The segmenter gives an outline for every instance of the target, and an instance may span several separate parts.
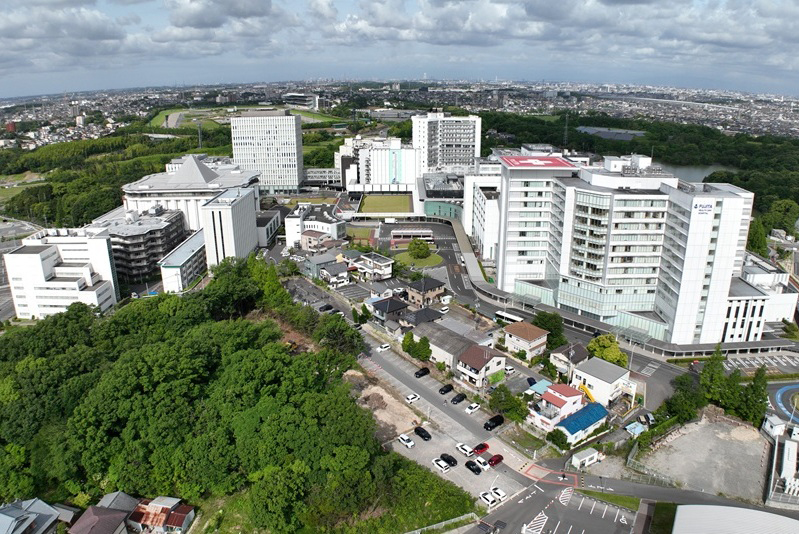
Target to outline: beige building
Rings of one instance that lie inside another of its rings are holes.
[[[417,307],[426,307],[433,303],[438,301],[445,291],[445,286],[443,282],[432,278],[425,277],[415,282],[410,283],[407,288],[408,299],[409,303]]]
[[[527,357],[534,357],[544,352],[546,348],[547,338],[549,332],[528,322],[520,321],[508,325],[504,328],[506,336],[506,342],[505,344],[510,352],[514,353],[524,350],[526,353]]]

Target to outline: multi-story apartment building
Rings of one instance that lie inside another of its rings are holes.
[[[159,263],[163,284],[164,292],[181,292],[189,288],[191,284],[207,270],[207,264],[204,231],[198,230],[168,254],[162,258]]]
[[[498,241],[500,216],[499,211],[500,194],[496,187],[475,187],[473,191],[473,224],[471,234],[483,261],[496,259],[499,246]]]
[[[83,228],[79,229],[44,229],[24,239],[21,246],[3,255],[17,317],[26,319],[41,318],[65,311],[73,302],[80,302],[97,307],[101,311],[107,310],[119,300],[119,292],[115,268],[111,250],[111,239],[106,229]]]
[[[336,154],[335,159],[336,168],[341,169],[344,177],[345,187],[350,191],[380,192],[411,191],[416,187],[416,180],[424,171],[421,166],[421,150],[412,146],[402,144],[401,139],[376,137],[364,138],[357,136],[353,138],[347,138]]]
[[[285,217],[286,241],[287,246],[297,248],[301,247],[302,238],[304,233],[309,231],[318,232],[334,240],[344,239],[346,231],[346,223],[335,215],[335,206],[330,204],[314,204],[302,202],[298,204],[294,210]]]
[[[158,262],[186,237],[183,212],[176,210],[164,210],[159,204],[142,213],[127,211],[121,206],[94,220],[87,228],[107,229],[110,236],[113,256],[118,276],[127,281],[138,281],[151,275],[158,269]]]
[[[502,290],[537,299],[546,304],[615,326],[621,330],[677,344],[760,340],[765,322],[765,295],[742,277],[747,233],[752,210],[753,194],[729,184],[690,184],[651,166],[651,158],[641,156],[607,157],[601,166],[579,166],[566,159],[550,157],[504,157],[500,190],[500,225],[498,242],[503,244],[497,258],[498,285]],[[734,307],[750,321],[742,333]]]
[[[254,188],[242,188],[240,189],[229,189],[206,203],[201,208],[202,223],[204,234],[207,264],[209,268],[219,264],[223,260],[228,257],[246,258],[258,245],[258,235],[256,221],[256,212],[253,200],[255,193]]]
[[[184,214],[186,227],[192,231],[201,229],[200,207],[228,188],[251,187],[258,184],[259,178],[258,172],[245,170],[224,160],[207,158],[203,155],[186,155],[167,164],[167,171],[145,176],[138,181],[122,186],[124,209],[141,213],[159,204],[166,210],[179,210]],[[257,195],[252,199],[257,209],[259,200]]]
[[[240,116],[231,118],[231,127],[234,162],[243,169],[260,172],[260,190],[269,194],[298,192],[304,175],[303,168],[301,116],[289,114],[289,110],[261,109],[242,112]]]
[[[421,150],[420,161],[422,172],[433,172],[439,170],[446,170],[455,166],[463,166],[470,167],[474,165],[474,159],[480,156],[481,148],[481,118],[477,116],[452,116],[447,113],[431,112],[426,115],[417,115],[412,117],[412,125],[413,147]]]

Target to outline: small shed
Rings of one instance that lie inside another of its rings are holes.
[[[571,460],[571,464],[574,468],[579,469],[592,465],[600,460],[600,453],[595,448],[591,447],[586,449],[579,451],[572,456]]]
[[[762,428],[766,433],[776,439],[785,434],[787,426],[784,421],[774,414],[768,414],[762,423]]]
[[[633,438],[637,438],[640,434],[646,431],[646,427],[638,421],[628,424],[625,429]]]

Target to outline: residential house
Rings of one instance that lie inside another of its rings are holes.
[[[420,280],[410,283],[407,288],[408,300],[411,304],[417,307],[425,307],[439,300],[445,289],[445,283],[433,278],[425,277]]]
[[[504,329],[506,336],[506,340],[505,344],[509,352],[514,353],[521,351],[525,351],[527,357],[530,358],[537,356],[546,350],[547,337],[549,332],[528,322],[522,321],[508,324]]]
[[[574,368],[582,362],[590,357],[590,355],[584,345],[577,343],[571,343],[559,347],[550,352],[549,361],[554,365],[558,372],[570,378]]]
[[[56,509],[38,498],[21,501],[16,501],[0,507],[0,534],[51,534],[55,532],[59,513]]]
[[[131,496],[124,492],[118,491],[104,495],[97,505],[100,507],[124,511],[127,512],[132,512],[138,505],[140,500]]]
[[[434,363],[443,362],[447,369],[454,369],[456,362],[456,358],[471,346],[474,342],[436,322],[428,322],[417,325],[412,331],[414,340],[418,342],[422,337],[426,337],[429,341],[432,353],[430,361]]]
[[[438,311],[431,308],[422,308],[416,311],[405,313],[400,320],[400,325],[411,328],[418,326],[424,323],[439,321],[444,315]]]
[[[457,357],[457,369],[456,376],[463,382],[477,388],[481,388],[488,385],[488,377],[504,368],[506,361],[505,355],[495,349],[480,345],[474,344]]]
[[[369,287],[371,297],[388,298],[393,296],[393,291],[385,284],[381,282],[372,282],[367,285],[368,289]]]
[[[312,256],[306,258],[301,267],[306,275],[312,278],[321,278],[321,268],[325,266],[330,265],[336,262],[335,256],[325,253]]]
[[[392,277],[392,271],[394,260],[373,252],[363,254],[351,263],[357,268],[358,272],[364,280],[378,281],[388,279]]]
[[[405,312],[409,305],[396,298],[392,297],[390,298],[382,299],[371,303],[372,312],[375,320],[380,324],[384,326],[387,321],[393,321],[398,323],[399,319]]]
[[[188,505],[180,504],[181,500],[177,498],[160,496],[154,499],[143,499],[129,516],[128,525],[136,531],[141,532],[145,530],[152,533],[178,533],[187,532],[195,516],[194,508]]]
[[[576,469],[581,469],[591,465],[599,461],[600,459],[600,453],[592,447],[590,447],[584,450],[579,451],[572,456],[571,461],[571,465]]]
[[[339,262],[344,262],[350,265],[354,263],[362,254],[360,251],[353,249],[347,249],[339,252],[336,256],[336,260]]]
[[[581,409],[583,405],[583,395],[579,390],[564,384],[557,384],[549,386],[535,405],[528,417],[528,422],[545,432],[550,432],[564,419]]]
[[[630,379],[630,371],[599,358],[594,357],[580,363],[573,371],[570,384],[584,392],[590,401],[599,403],[604,406],[609,406],[624,394],[634,398],[636,386]]]
[[[307,230],[302,233],[300,239],[300,249],[308,251],[317,251],[323,248],[322,243],[327,240],[330,240],[330,235],[320,231],[312,230]]]
[[[593,402],[586,405],[581,409],[559,423],[556,427],[565,433],[568,443],[572,445],[587,438],[607,420],[608,412],[601,404]]]
[[[329,284],[329,286],[335,289],[347,285],[351,283],[348,268],[344,263],[331,263],[320,268],[320,278]]]
[[[97,506],[90,506],[81,516],[69,530],[69,534],[127,534],[126,521],[129,512]]]
[[[59,503],[56,503],[51,506],[59,512],[58,521],[62,522],[68,525],[72,525],[77,517],[80,515],[81,511],[79,508],[74,507]]]

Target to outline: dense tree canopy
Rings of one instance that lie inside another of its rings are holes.
[[[547,339],[547,349],[551,350],[566,344],[567,340],[563,332],[563,320],[560,314],[556,312],[549,313],[547,312],[538,312],[532,321],[532,324],[549,332]]]
[[[626,367],[628,362],[627,356],[619,347],[618,342],[613,334],[606,334],[595,337],[591,340],[586,347],[588,351],[592,356],[597,357],[622,367]]]

